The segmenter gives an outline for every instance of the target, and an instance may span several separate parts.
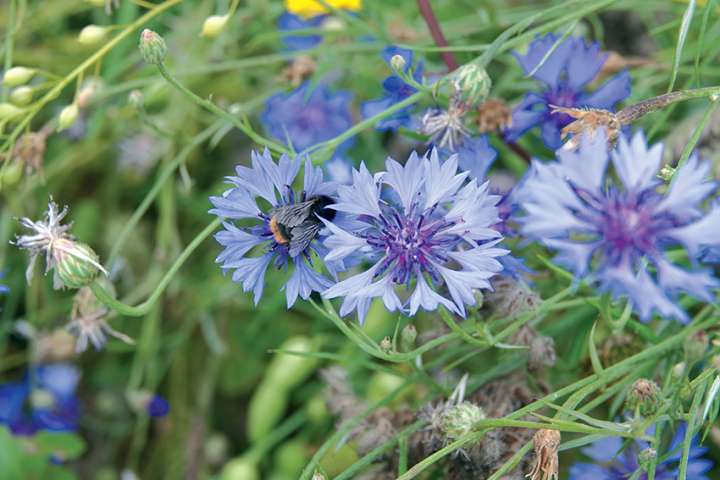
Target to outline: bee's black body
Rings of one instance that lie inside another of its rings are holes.
[[[335,202],[329,197],[322,195],[313,197],[298,203],[282,206],[273,210],[270,222],[270,228],[277,243],[283,245],[287,245],[290,257],[295,257],[304,250],[316,236],[323,224],[318,217],[321,217],[329,221],[333,219],[336,211],[327,207]]]

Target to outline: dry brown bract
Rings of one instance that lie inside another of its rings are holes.
[[[479,133],[496,132],[501,131],[512,126],[512,111],[508,105],[501,100],[495,99],[489,99],[478,107],[478,113],[477,122]]]
[[[568,115],[576,120],[564,127],[561,132],[561,136],[564,140],[569,134],[573,136],[562,148],[571,150],[577,148],[580,144],[580,139],[583,134],[589,135],[590,139],[594,138],[599,129],[604,128],[606,132],[608,143],[612,147],[620,134],[621,123],[615,114],[607,110],[586,108],[569,108],[550,105],[552,114],[561,113]]]
[[[531,472],[525,476],[535,480],[558,480],[558,475],[559,464],[558,457],[558,450],[561,438],[560,432],[556,430],[542,429],[536,432],[533,438],[534,442],[534,449],[536,462]]]
[[[299,86],[302,82],[308,78],[315,72],[316,64],[312,57],[305,55],[297,56],[292,63],[282,71],[282,77],[294,87]]]

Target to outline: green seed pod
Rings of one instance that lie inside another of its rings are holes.
[[[13,67],[6,71],[3,77],[3,85],[10,87],[14,87],[25,84],[35,75],[36,71],[35,69],[24,67]]]
[[[214,38],[218,36],[225,28],[229,19],[229,15],[214,15],[206,18],[203,24],[202,30],[200,36],[208,38]]]
[[[637,412],[646,417],[655,413],[659,407],[660,401],[660,390],[657,384],[650,380],[641,378],[635,381],[626,399],[626,408],[630,411]]]
[[[293,439],[281,445],[277,450],[275,454],[275,465],[278,473],[291,478],[298,478],[304,467],[308,459],[306,444],[301,439]]]
[[[312,374],[318,365],[318,360],[312,357],[296,355],[278,352],[274,356],[267,369],[264,382],[273,385],[275,389],[288,391],[304,382],[304,380]],[[302,352],[312,352],[316,349],[308,337],[300,336],[288,338],[277,350],[285,351]]]
[[[19,108],[11,103],[4,102],[0,104],[0,122],[12,120],[19,116],[23,113],[23,109]]]
[[[100,271],[99,264],[99,257],[88,245],[80,243],[67,239],[59,239],[53,249],[53,254],[55,262],[57,275],[63,286],[76,289],[89,285],[97,276]]]
[[[141,33],[139,47],[142,56],[145,62],[156,65],[162,63],[167,52],[167,47],[163,38],[155,32],[149,29],[144,29]]]
[[[329,420],[330,416],[327,406],[322,394],[316,394],[307,402],[306,407],[309,420],[316,425],[324,425]]]
[[[21,86],[14,89],[10,95],[10,101],[14,104],[20,106],[25,106],[31,102],[33,97],[33,89],[28,86]]]
[[[454,441],[471,432],[475,425],[480,421],[486,418],[484,411],[478,406],[470,402],[466,401],[448,409],[443,415],[441,421],[441,429],[446,438],[450,441]]]
[[[78,42],[83,45],[91,46],[96,45],[103,41],[109,31],[110,28],[96,25],[86,25],[81,31],[78,37]]]
[[[74,124],[77,119],[79,115],[79,107],[74,103],[64,107],[60,114],[58,118],[58,131],[64,130],[70,127]]]
[[[12,160],[10,164],[3,169],[0,168],[0,182],[3,188],[15,186],[19,182],[22,177],[23,173],[23,165],[21,161],[16,160]]]
[[[224,466],[220,474],[220,480],[259,480],[260,476],[257,463],[254,459],[242,456],[231,460]]]
[[[248,408],[247,431],[248,437],[252,442],[256,442],[270,433],[275,426],[284,415],[288,401],[288,396],[286,390],[277,387],[272,383],[263,381],[258,387],[253,394]]]

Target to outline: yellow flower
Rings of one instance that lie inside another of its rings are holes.
[[[317,0],[285,0],[285,7],[290,13],[307,18],[327,13],[330,11],[327,7]],[[335,8],[353,11],[359,11],[362,7],[362,0],[325,0],[325,3]]]

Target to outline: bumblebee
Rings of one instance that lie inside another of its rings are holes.
[[[313,240],[323,225],[319,217],[329,221],[335,217],[336,211],[327,207],[335,203],[333,199],[323,195],[312,197],[298,203],[282,206],[272,210],[269,226],[275,241],[280,245],[287,246],[290,256],[294,257],[301,253]]]

